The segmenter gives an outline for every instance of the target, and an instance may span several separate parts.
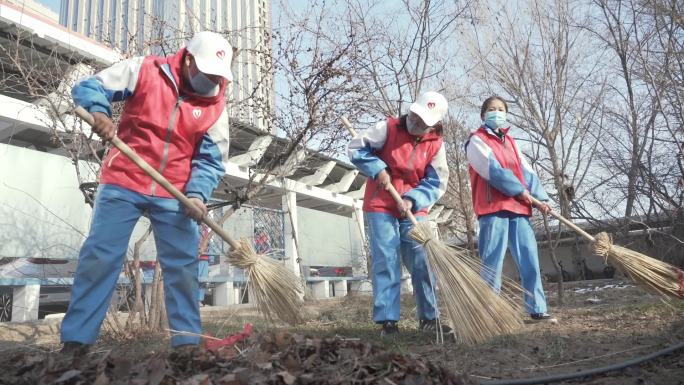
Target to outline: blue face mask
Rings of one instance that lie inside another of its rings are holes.
[[[195,76],[192,76],[188,66],[188,77],[192,88],[195,93],[199,95],[212,96],[216,94],[219,86],[217,83],[215,83],[204,74],[202,72],[198,72]]]
[[[485,113],[484,122],[487,127],[491,129],[497,129],[506,126],[507,122],[507,116],[506,112],[502,111],[489,111]]]

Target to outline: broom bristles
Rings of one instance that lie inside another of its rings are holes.
[[[256,303],[257,311],[263,315],[272,322],[278,319],[291,325],[295,325],[302,322],[301,310],[304,292],[304,288],[300,279],[291,269],[271,258],[256,253],[250,242],[245,239],[240,239],[238,248],[232,250],[228,255],[228,262],[234,266],[245,269],[247,273],[247,286],[250,299]]]
[[[614,245],[610,236],[606,232],[601,232],[595,236],[594,250],[597,255],[606,258],[629,278],[641,286],[648,291],[668,297],[672,297],[684,299],[684,272],[680,269],[667,263],[618,245]]]
[[[432,230],[427,222],[422,222],[412,228],[410,236],[425,247],[428,262],[435,275],[442,301],[442,307],[452,324],[453,329],[457,332],[457,338],[462,342],[468,344],[475,344],[484,342],[497,335],[511,334],[522,327],[522,310],[516,297],[506,290],[503,295],[499,295],[481,278],[479,268],[473,268],[481,264],[469,256],[467,250],[459,250],[434,239]]]

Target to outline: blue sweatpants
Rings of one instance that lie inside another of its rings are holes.
[[[123,265],[130,238],[134,227],[143,212],[147,212],[153,228],[157,251],[163,274],[166,307],[170,329],[201,334],[201,325],[197,298],[198,288],[198,263],[197,252],[199,239],[197,223],[184,214],[180,202],[174,199],[147,196],[113,185],[100,185],[96,198],[90,232],[81,249],[69,306],[61,326],[61,340],[91,344],[95,343]],[[171,345],[199,344],[199,336],[177,335],[171,338]]]
[[[479,220],[479,226],[480,230],[478,246],[481,259],[485,268],[482,273],[483,278],[496,290],[500,290],[502,278],[503,263],[507,247],[510,247],[511,253],[518,268],[522,285],[525,290],[525,308],[528,313],[543,313],[547,312],[547,306],[544,291],[542,286],[537,247],[536,241],[532,227],[528,217],[511,213],[501,212],[482,216]]]
[[[366,212],[366,220],[368,224],[372,262],[371,266],[374,304],[373,311],[373,320],[377,323],[385,321],[399,321],[400,314],[401,260],[411,275],[412,282],[417,304],[417,314],[419,319],[431,320],[436,318],[437,313],[431,277],[427,264],[425,249],[410,238],[411,222],[407,218],[398,219],[389,214]],[[418,221],[425,220],[421,216]]]

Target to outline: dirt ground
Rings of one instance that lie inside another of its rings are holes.
[[[338,337],[346,341],[360,341],[377,345],[380,349],[420,358],[436,366],[441,366],[458,375],[465,374],[475,381],[535,377],[552,374],[567,373],[609,365],[647,354],[684,341],[684,301],[664,301],[620,281],[597,280],[566,284],[564,306],[558,308],[554,285],[547,285],[550,310],[558,319],[559,323],[529,323],[516,335],[500,337],[479,346],[467,346],[450,342],[435,344],[433,334],[416,330],[415,304],[409,295],[402,300],[402,317],[399,335],[393,338],[380,338],[378,327],[371,322],[371,298],[365,295],[355,295],[342,298],[310,302],[304,310],[311,321],[296,328],[268,324],[258,317],[252,308],[202,308],[205,333],[221,337],[241,331],[246,322],[253,323],[257,335],[275,331],[315,337]],[[674,353],[637,366],[593,377],[563,382],[567,384],[647,384],[684,385],[684,351]],[[58,324],[43,322],[29,325],[0,324],[0,374],[17,370],[17,361],[10,358],[14,355],[28,351],[48,351],[58,349]],[[168,351],[165,336],[140,336],[134,341],[116,340],[104,335],[94,353],[113,350],[123,355],[144,359],[155,353]]]

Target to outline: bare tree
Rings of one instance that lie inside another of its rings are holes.
[[[682,158],[682,126],[684,114],[681,105],[684,95],[682,48],[682,4],[676,1],[597,0],[592,2],[598,14],[591,29],[595,36],[610,52],[610,67],[620,80],[609,89],[612,102],[606,106],[606,115],[613,124],[608,131],[611,137],[602,145],[605,150],[601,159],[607,168],[619,172],[618,177],[609,185],[617,192],[622,192],[620,204],[624,209],[622,230],[625,235],[636,223],[645,229],[647,243],[653,244],[648,223],[662,223],[662,218],[666,218],[673,230],[667,234],[676,244],[682,242],[682,192],[681,177],[684,173]]]
[[[472,5],[475,1],[455,2],[402,0],[400,4],[388,7],[387,2],[372,0],[346,0],[349,24],[355,37],[355,50],[358,55],[355,71],[355,76],[361,77],[366,85],[364,97],[369,111],[389,116],[399,116],[405,109],[407,104],[411,102],[428,87],[432,90],[442,91],[447,87],[438,80],[439,75],[450,71],[450,61],[456,53],[453,39],[459,25],[464,22],[469,22]]]
[[[447,151],[448,163],[450,167],[450,174],[446,196],[442,199],[442,203],[454,208],[455,214],[442,226],[442,230],[461,243],[466,245],[473,255],[477,255],[475,250],[477,243],[475,238],[476,230],[475,215],[472,203],[472,196],[470,188],[470,178],[469,167],[464,150],[464,145],[470,134],[464,123],[450,117],[444,124],[444,141]]]
[[[621,177],[610,183],[622,190],[624,195],[624,218],[630,218],[634,213],[637,202],[640,176],[639,171],[649,140],[652,136],[658,114],[656,105],[646,92],[634,71],[638,59],[639,43],[642,39],[642,31],[638,24],[639,11],[635,8],[636,2],[630,1],[611,1],[599,0],[594,2],[601,15],[597,22],[603,27],[593,33],[615,56],[617,73],[622,82],[611,85],[611,94],[617,102],[607,105],[605,113],[609,119],[605,122],[611,126],[604,133],[607,140],[602,141],[602,146],[605,150],[601,158],[607,166],[619,172],[626,180],[625,185],[615,185],[623,182]]]

